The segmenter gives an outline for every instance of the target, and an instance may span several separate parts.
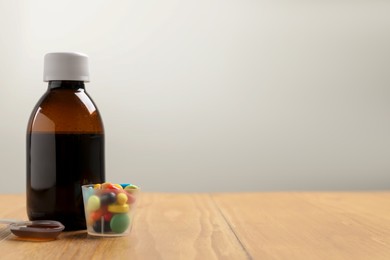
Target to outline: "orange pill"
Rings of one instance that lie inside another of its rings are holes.
[[[121,190],[123,190],[123,187],[119,184],[111,184]]]
[[[94,221],[96,221],[100,219],[103,215],[103,211],[102,210],[98,210],[90,213],[90,218]]]
[[[112,184],[108,182],[104,182],[106,183],[101,184],[101,189],[107,189],[109,185],[113,185]]]

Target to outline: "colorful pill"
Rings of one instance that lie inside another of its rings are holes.
[[[119,193],[116,198],[116,200],[119,205],[123,205],[127,203],[126,202],[128,201],[128,196],[124,193]]]
[[[83,197],[85,204],[88,201],[89,197],[95,193],[94,189],[91,187],[87,188],[89,189],[83,190]]]
[[[105,193],[100,196],[100,200],[102,205],[106,205],[114,203],[116,200],[116,194],[112,192],[109,192]]]
[[[125,193],[127,196],[127,204],[132,204],[136,201],[136,197],[131,193],[126,190]]]
[[[121,190],[124,188],[119,184],[111,184]]]
[[[99,210],[91,212],[90,215],[90,219],[93,219],[91,220],[96,221],[100,219],[103,215],[103,210],[99,209]]]
[[[128,191],[132,191],[137,190],[140,188],[138,186],[131,184],[129,185],[124,188],[124,189]]]
[[[90,211],[94,211],[99,209],[100,207],[100,201],[99,197],[95,196],[97,195],[93,195],[89,197],[87,204],[87,210]]]
[[[108,212],[106,212],[103,216],[104,220],[106,221],[110,221],[113,215],[112,213]]]
[[[101,184],[101,189],[107,189],[108,185],[111,185],[111,183],[106,182]]]
[[[117,190],[122,190],[122,187],[119,185],[114,184],[110,183],[108,183],[104,185],[104,189]]]
[[[118,233],[122,233],[126,231],[128,229],[130,222],[129,216],[126,214],[117,214],[113,216],[110,222],[110,227],[113,232]]]
[[[108,211],[114,213],[125,213],[129,211],[129,206],[126,204],[122,205],[114,204],[113,204],[108,206]]]
[[[102,233],[111,232],[110,222],[107,222],[103,220],[104,221],[100,220],[99,220],[97,221],[93,224],[93,227],[94,231],[98,233]]]

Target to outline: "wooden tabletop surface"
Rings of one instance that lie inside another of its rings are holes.
[[[390,192],[332,193],[299,193],[218,193],[196,194],[146,193],[142,194],[131,234],[127,237],[113,238],[91,237],[84,231],[62,233],[57,240],[46,242],[39,242],[22,240],[13,235],[5,225],[0,226],[0,259],[186,259],[342,259],[390,259]],[[0,195],[0,218],[9,218],[26,219],[24,195]]]

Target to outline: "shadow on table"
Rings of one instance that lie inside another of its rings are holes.
[[[59,239],[73,239],[77,240],[80,239],[84,239],[89,238],[88,234],[86,230],[82,230],[80,231],[76,231],[62,232],[60,236],[59,235]]]

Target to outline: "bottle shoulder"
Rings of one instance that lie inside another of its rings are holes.
[[[61,89],[55,89],[53,90],[49,90],[40,98],[31,115],[28,127],[28,131],[35,132],[53,132],[102,133],[104,132],[102,120],[99,111],[90,96],[83,90]]]

